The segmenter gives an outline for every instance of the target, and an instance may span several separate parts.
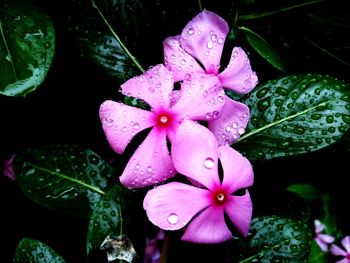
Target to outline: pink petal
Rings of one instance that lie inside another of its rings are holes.
[[[248,106],[242,103],[233,100],[226,96],[226,98],[224,107],[222,109],[218,118],[208,122],[208,128],[213,132],[216,137],[218,141],[219,145],[229,145],[238,140],[240,136],[244,133],[250,116],[250,112]]]
[[[172,109],[177,112],[184,118],[189,118],[193,120],[206,120],[214,118],[218,116],[220,111],[225,105],[225,97],[226,97],[222,88],[220,82],[216,76],[204,74],[189,74],[189,77],[182,83],[181,88],[181,96],[178,101],[173,107]]]
[[[161,129],[153,128],[149,134],[130,159],[123,172],[120,178],[121,183],[128,188],[139,188],[149,186],[166,180],[174,176],[176,172],[174,168],[168,151],[166,139],[166,129]]]
[[[347,252],[350,253],[350,236],[347,236],[342,239],[341,243]]]
[[[330,250],[333,255],[338,256],[345,256],[343,257],[347,256],[347,255],[346,251],[345,251],[336,245],[334,243],[333,245],[332,243],[331,248]]]
[[[252,166],[249,161],[249,160],[242,156],[240,153],[228,146],[219,146],[219,156],[223,169],[223,175],[224,173],[223,179],[222,186],[228,193],[232,193],[239,189],[243,189],[249,187],[253,184],[254,179]]]
[[[192,186],[177,182],[171,182],[157,187],[149,191],[144,198],[143,206],[150,221],[157,226],[165,230],[176,230],[182,228],[200,211],[210,204],[210,199],[207,198],[207,190],[202,189]]]
[[[174,165],[178,172],[196,181],[210,189],[214,186],[220,184],[218,173],[218,145],[213,135],[208,129],[201,125],[189,120],[185,120],[179,127],[172,144],[172,157]]]
[[[225,211],[236,228],[243,236],[247,236],[250,226],[252,215],[252,211],[253,207],[250,196],[248,191],[245,192],[247,193],[243,196],[231,196],[225,205]]]
[[[185,79],[187,74],[192,73],[205,73],[204,69],[200,66],[194,58],[183,50],[183,49],[180,45],[180,35],[172,36],[165,39],[163,43],[164,53],[164,64],[169,70],[173,72],[175,82],[180,81]]]
[[[224,219],[224,212],[222,207],[218,207],[210,206],[204,210],[189,224],[184,234],[181,239],[184,241],[199,243],[209,243],[207,244],[216,243],[221,243],[233,237],[227,226]]]
[[[162,65],[158,64],[145,72],[141,75],[133,78],[129,80],[122,85],[121,86],[123,94],[127,96],[131,96],[146,101],[152,108],[156,106],[160,106],[168,107],[170,102],[169,95],[173,88],[174,81],[172,73],[166,68]]]
[[[196,16],[187,24],[182,32],[180,42],[185,51],[199,60],[205,68],[207,73],[212,74],[217,74],[220,66],[220,61],[222,53],[224,42],[229,30],[227,22],[215,13],[205,10]]]
[[[316,219],[315,221],[314,219],[315,232],[318,234],[322,232],[324,230],[325,226],[325,225],[320,222],[320,221]]]
[[[255,71],[253,73],[250,63],[249,59],[244,51],[240,47],[235,47],[232,52],[231,57],[229,64],[225,70],[219,74],[219,79],[220,77],[221,82],[224,87],[234,91],[239,94],[245,94],[250,92],[257,85],[258,81]]]
[[[349,259],[345,258],[344,259],[334,262],[337,263],[349,263],[350,262]]]
[[[327,252],[328,250],[328,245],[321,240],[316,238],[315,241],[319,247],[323,252]]]
[[[13,162],[16,156],[14,153],[9,159],[5,159],[4,163],[3,174],[10,179],[14,181],[16,180],[15,172],[14,171],[13,166]]]
[[[126,147],[132,138],[138,133],[145,129],[150,127],[154,125],[153,118],[153,113],[148,111],[143,110],[117,102],[108,100],[101,104],[99,111],[100,120],[101,120],[106,137],[110,145],[114,151],[120,154],[123,153]]]
[[[326,234],[318,234],[318,237],[322,242],[327,243],[333,243],[335,239],[333,236]]]

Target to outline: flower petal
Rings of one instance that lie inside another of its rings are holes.
[[[335,262],[336,263],[349,263],[349,260],[346,258],[340,260]]]
[[[166,180],[174,176],[176,172],[172,163],[172,161],[168,151],[166,139],[166,129],[161,129],[153,128],[149,134],[130,159],[123,172],[120,178],[121,183],[128,188],[139,188],[149,186]]]
[[[323,241],[317,238],[316,237],[315,241],[321,250],[321,251],[326,252],[328,251],[328,244],[323,242]]]
[[[224,106],[226,97],[222,88],[220,82],[216,76],[204,74],[189,74],[189,77],[182,83],[181,88],[181,96],[176,104],[171,108],[175,111],[179,113],[182,118],[189,118],[193,120],[206,120],[214,118],[218,116],[220,111]]]
[[[120,154],[123,153],[126,147],[132,138],[138,133],[145,129],[150,127],[154,125],[153,117],[153,113],[117,102],[108,100],[101,104],[99,111],[100,120],[101,120],[106,137],[110,145],[114,151]]]
[[[324,230],[325,226],[322,222],[317,219],[315,221],[314,219],[315,232],[318,234],[322,232]]]
[[[208,121],[208,128],[213,132],[216,137],[218,141],[219,145],[229,145],[238,140],[240,136],[244,133],[250,116],[250,112],[248,106],[242,103],[233,100],[226,96],[225,97],[225,106],[221,109],[219,118]]]
[[[345,251],[336,245],[334,243],[333,245],[332,243],[331,248],[330,250],[333,255],[338,256],[345,256],[343,257],[347,256],[347,255],[346,251]]]
[[[127,96],[131,96],[146,101],[152,108],[156,106],[161,106],[168,107],[170,102],[169,95],[173,88],[174,81],[172,73],[165,67],[161,64],[158,64],[145,72],[141,75],[130,79],[124,83],[121,87],[123,94]]]
[[[334,242],[335,238],[333,236],[326,234],[318,234],[318,237],[322,242],[327,243],[329,244]]]
[[[241,196],[231,196],[225,205],[225,211],[236,228],[243,236],[247,236],[250,226],[251,222],[253,205],[248,191],[246,191],[245,195]]]
[[[183,49],[180,45],[180,35],[172,36],[165,39],[163,43],[164,53],[164,64],[169,70],[173,72],[175,82],[180,81],[185,79],[187,74],[192,73],[205,73],[204,69],[200,66],[194,58],[183,50]]]
[[[342,239],[341,243],[347,252],[350,253],[350,236],[347,236]]]
[[[176,230],[185,226],[192,218],[195,215],[210,204],[210,200],[207,196],[208,191],[203,189],[177,182],[171,182],[157,187],[149,191],[144,198],[143,206],[150,221],[157,226],[165,230]]]
[[[212,133],[208,129],[201,125],[189,120],[185,120],[180,126],[174,138],[171,151],[174,165],[178,172],[196,181],[210,189],[215,185],[220,185],[218,173],[218,145]]]
[[[219,154],[224,176],[223,177],[222,187],[225,188],[228,193],[233,193],[237,190],[242,189],[249,187],[253,184],[254,179],[252,166],[249,161],[249,160],[244,157],[237,151],[228,146],[219,146]]]
[[[216,207],[210,206],[204,210],[189,224],[184,234],[181,239],[184,241],[199,243],[221,243],[233,237],[227,226],[224,219],[224,210],[220,207]]]
[[[199,60],[205,68],[207,73],[213,74],[217,74],[224,44],[225,39],[229,31],[228,25],[226,21],[216,14],[210,11],[204,10],[196,16],[187,24],[182,32],[180,42],[185,51]]]
[[[224,87],[234,91],[239,94],[245,94],[250,92],[257,85],[258,81],[256,73],[252,70],[249,59],[244,51],[240,47],[235,47],[232,52],[231,58],[229,64],[225,70],[219,74],[219,79],[220,77],[221,82]]]

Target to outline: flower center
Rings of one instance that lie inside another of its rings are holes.
[[[218,189],[220,190],[214,192],[212,196],[213,200],[216,205],[222,205],[226,203],[227,201],[227,193],[221,189]]]
[[[165,112],[163,111],[156,114],[156,122],[158,127],[161,127],[165,128],[170,126],[173,120],[173,117],[171,113],[169,112]]]
[[[161,116],[159,119],[160,123],[165,124],[168,122],[168,117],[166,116]]]

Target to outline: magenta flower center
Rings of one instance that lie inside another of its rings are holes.
[[[222,205],[226,203],[228,199],[228,194],[222,189],[218,189],[218,190],[213,192],[212,195],[213,202],[217,205]]]
[[[162,111],[156,112],[155,117],[155,121],[157,126],[160,127],[164,128],[168,128],[173,124],[175,117],[173,113],[169,111],[161,110]]]

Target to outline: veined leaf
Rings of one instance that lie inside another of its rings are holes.
[[[16,249],[15,254],[13,261],[14,263],[33,262],[45,262],[64,263],[66,262],[59,254],[50,247],[40,241],[29,238],[25,238],[21,240]]]
[[[255,252],[255,254],[247,259],[239,262],[241,263],[246,262],[253,262],[250,260],[258,259],[259,257],[261,263],[277,262],[305,262],[309,255],[311,244],[312,236],[311,232],[306,225],[298,221],[292,219],[282,218],[275,216],[268,217],[267,215],[263,217],[259,217],[252,220],[251,229],[252,236],[250,242],[250,246]]]
[[[49,17],[33,7],[22,1],[12,1],[11,5],[5,5],[4,9],[0,10],[1,17],[0,22],[0,94],[8,96],[24,96],[38,87],[44,81],[53,59],[55,48],[55,33],[52,21]]]
[[[247,128],[247,132],[243,135],[234,147],[243,152],[249,159],[268,159],[283,156],[295,155],[314,151],[326,147],[339,140],[345,132],[349,129],[350,121],[350,85],[345,82],[329,76],[310,74],[305,75],[290,75],[276,80],[270,81],[266,84],[260,86],[247,97],[241,101],[248,105],[251,111],[251,118]]]
[[[252,47],[267,61],[273,66],[277,69],[283,72],[287,71],[286,70],[286,66],[285,64],[279,56],[271,46],[265,39],[255,32],[245,27],[239,27],[240,30],[244,32],[245,35],[247,40]]]
[[[113,173],[113,168],[97,154],[90,150],[81,148],[74,145],[51,145],[33,149],[29,149],[17,155],[14,161],[14,171],[19,184],[23,192],[32,200],[46,207],[53,209],[60,209],[80,215],[88,215],[91,207],[101,200],[101,196],[105,194],[105,191],[108,187],[108,181],[111,177]]]
[[[104,195],[100,201],[96,203],[91,215],[89,225],[87,236],[87,254],[89,255],[90,251],[95,249],[99,249],[102,243],[108,235],[112,234],[116,236],[120,236],[124,234],[122,233],[123,225],[123,218],[122,211],[125,207],[126,201],[130,198],[126,198],[125,188],[120,186],[116,186]]]

